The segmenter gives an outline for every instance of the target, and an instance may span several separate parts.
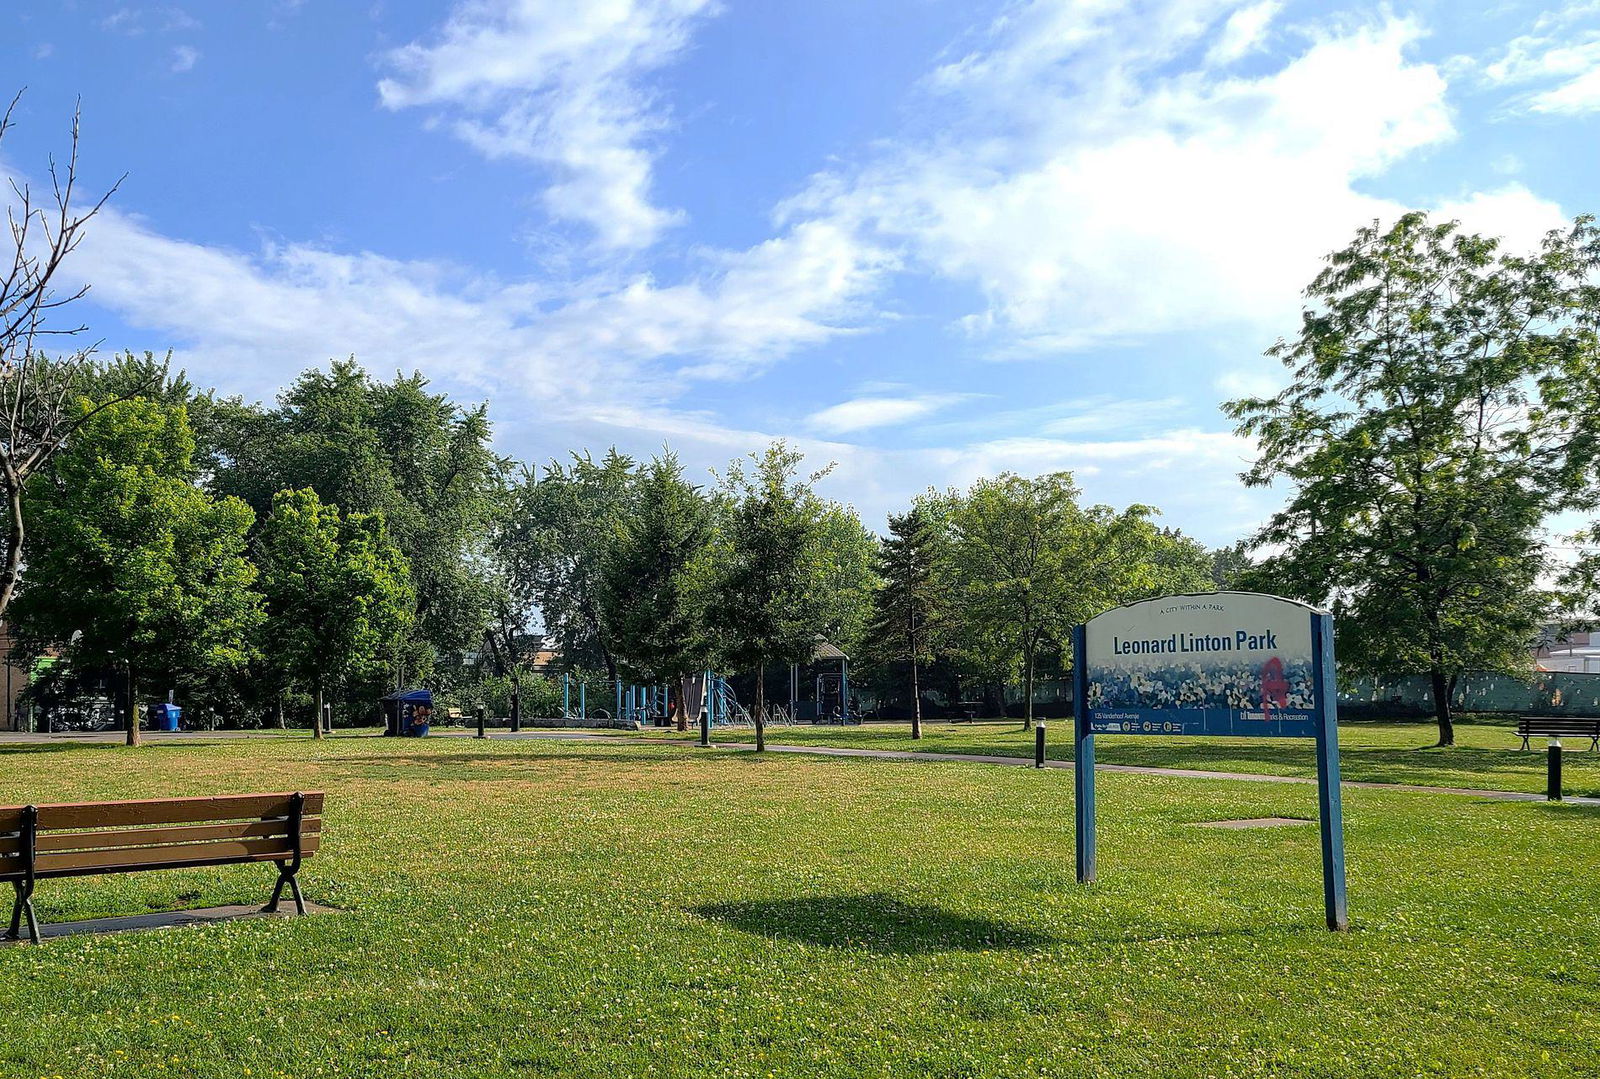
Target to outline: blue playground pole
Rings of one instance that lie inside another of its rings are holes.
[[[580,682],[580,718],[587,718],[586,697],[586,689],[587,687],[586,680]]]
[[[563,673],[563,719],[571,718],[570,699],[570,673]]]

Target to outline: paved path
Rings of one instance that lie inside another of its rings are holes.
[[[949,761],[1033,768],[1032,758],[993,755],[961,754],[915,751],[879,750],[841,747],[780,745],[768,743],[767,750],[772,752],[919,761]],[[1311,777],[1274,775],[1112,764],[1096,764],[1097,771],[1179,778],[1313,785],[1318,781]],[[1467,788],[1345,780],[1340,785],[1345,788],[1466,796],[1490,800],[1520,802],[1545,802],[1543,794]],[[1600,798],[1569,796],[1564,801],[1570,804],[1600,806]],[[713,748],[754,751],[750,743],[713,743]],[[1046,760],[1045,768],[1072,770],[1075,766],[1072,761]],[[629,739],[630,742],[660,744],[658,740]]]
[[[768,743],[769,752],[894,760],[978,763],[1016,767],[1034,767],[1032,758],[1009,756],[870,749],[813,745],[781,745]],[[1315,778],[1305,777],[1130,765],[1096,764],[1096,771],[1180,778],[1308,785],[1316,782]],[[502,728],[488,732],[493,740],[538,740],[599,741],[630,745],[694,745],[685,741],[629,737],[622,733],[575,728],[535,729],[513,733]],[[1545,802],[1543,794],[1499,790],[1346,780],[1340,785],[1346,788],[1462,796],[1509,802]],[[121,732],[79,732],[51,735],[0,731],[0,743],[37,744],[59,742],[89,744],[122,742]],[[287,735],[277,731],[145,732],[146,744],[156,744],[219,739],[282,738]],[[434,730],[437,737],[475,737],[473,729]],[[375,729],[339,732],[340,741],[352,737],[380,737]],[[1600,807],[1600,798],[1568,796],[1565,803]],[[754,751],[750,743],[712,743],[716,749]],[[1046,768],[1072,770],[1074,761],[1046,760]]]
[[[152,745],[229,740],[310,738],[310,731],[305,729],[285,731],[268,729],[264,730],[234,730],[166,732],[144,731],[141,736],[143,743]],[[0,744],[120,744],[126,739],[123,731],[67,732],[52,734],[0,731]],[[595,738],[616,739],[618,734],[582,728],[525,730],[514,734],[504,729],[489,728],[489,737],[494,738],[577,740]],[[380,728],[340,728],[334,736],[341,740],[353,737],[381,737]],[[476,735],[473,729],[433,730],[434,735],[445,737],[470,737]]]

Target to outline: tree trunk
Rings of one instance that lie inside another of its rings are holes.
[[[141,742],[140,720],[138,702],[138,687],[136,674],[131,666],[127,670],[125,685],[127,704],[126,745],[131,746],[139,746]]]
[[[1438,747],[1454,746],[1454,734],[1451,710],[1451,699],[1450,682],[1443,671],[1436,667],[1430,672],[1434,699],[1435,713],[1439,734]]]
[[[920,740],[922,736],[921,720],[922,716],[920,702],[920,692],[918,672],[918,665],[914,656],[911,661],[911,680],[913,695],[913,713],[912,734],[913,740]]]
[[[323,702],[323,690],[320,681],[315,684],[314,701],[314,711],[312,728],[314,738],[319,739],[324,737],[322,724]]]
[[[0,570],[0,617],[2,617],[12,598],[19,576],[25,538],[22,500],[23,496],[21,479],[13,471],[8,457],[5,463],[4,484],[8,501],[8,519],[6,532],[3,570]]]
[[[277,702],[277,725],[280,730],[286,730],[287,728],[284,707],[284,694],[281,690]]]
[[[687,732],[689,728],[688,699],[688,694],[686,690],[688,679],[680,678],[677,685],[676,700],[670,703],[675,719],[676,730],[680,732]]]
[[[756,673],[756,683],[754,703],[754,718],[756,734],[756,748],[757,752],[765,751],[765,705],[764,682],[764,665],[758,665]]]

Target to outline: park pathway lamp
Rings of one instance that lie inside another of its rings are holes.
[[[1562,788],[1562,745],[1559,737],[1550,737],[1548,741],[1547,758],[1547,800],[1554,802],[1563,801]]]

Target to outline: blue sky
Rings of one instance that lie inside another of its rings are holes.
[[[1216,409],[1223,397],[1275,388],[1281,375],[1262,350],[1296,326],[1300,290],[1359,224],[1421,207],[1522,246],[1595,204],[1600,104],[1600,3],[1317,3],[1300,0],[393,0],[223,0],[148,3],[16,0],[0,9],[0,71],[28,90],[0,155],[0,172],[36,179],[82,97],[85,182],[94,189],[129,174],[71,268],[93,289],[81,313],[106,349],[167,350],[202,383],[263,399],[303,368],[352,353],[377,374],[420,368],[453,395],[490,400],[501,448],[531,461],[582,446],[650,453],[668,441],[697,473],[781,435],[836,468],[825,484],[874,524],[917,491],[1000,471],[1073,470],[1091,500],[1156,504],[1171,523],[1213,544],[1237,539],[1270,512],[1278,497],[1237,484],[1250,450]]]

